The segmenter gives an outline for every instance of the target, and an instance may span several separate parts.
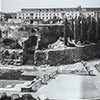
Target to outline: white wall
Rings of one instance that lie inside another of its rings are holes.
[[[63,19],[63,18],[67,16],[68,19],[69,17],[69,19],[73,17],[74,18],[76,17],[74,16],[79,16],[79,11],[73,10],[75,11],[63,9],[65,10],[61,11],[60,9],[56,9],[55,12],[52,8],[51,11],[49,8],[48,13],[46,9],[42,9],[40,13],[38,8],[38,10],[36,9],[34,10],[30,11],[32,10],[18,12],[17,14],[17,18],[21,17],[21,19],[26,19],[28,17],[31,19],[35,19],[37,16],[37,19],[45,19],[43,20],[53,19],[54,16],[58,17]],[[93,16],[95,16],[95,12],[91,11],[82,11],[82,12],[86,17],[90,15]],[[30,15],[30,13],[33,13],[33,16]]]

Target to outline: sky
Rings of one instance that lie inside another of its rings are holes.
[[[53,8],[51,7],[56,8],[67,8],[76,7],[80,5],[83,7],[100,7],[100,0],[0,0],[1,2],[1,3],[0,7],[1,5],[0,9],[5,12],[16,12],[21,10],[21,8]]]
[[[1,10],[1,0],[0,1],[0,12]]]

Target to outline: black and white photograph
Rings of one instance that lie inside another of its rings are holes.
[[[100,0],[0,0],[0,100],[100,100]]]

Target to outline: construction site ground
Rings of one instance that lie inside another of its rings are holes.
[[[93,66],[100,63],[100,59],[98,60],[86,61],[87,65],[92,71],[93,69],[93,75],[87,75],[89,74],[84,75],[70,74],[60,74],[55,77],[55,79],[53,79],[49,82],[48,83],[47,85],[44,85],[40,88],[39,88],[37,92],[27,92],[31,94],[35,97],[36,97],[42,94],[46,96],[51,99],[55,99],[59,100],[58,99],[62,100],[71,99],[95,99],[100,98],[100,72]],[[69,68],[73,69],[77,68],[81,69],[79,68],[84,68],[84,65],[83,67],[82,62],[78,62],[74,64],[64,65],[56,66],[58,69],[58,66],[60,70],[65,70]],[[26,94],[26,92],[22,92],[21,92],[18,90],[10,90],[10,91],[6,89],[0,88],[0,93],[5,92],[3,91],[7,92],[8,95],[11,95],[13,93],[17,93],[21,95],[24,94]],[[33,66],[23,66],[19,67],[19,66],[16,68],[21,68],[30,69],[30,70],[33,69]],[[10,67],[6,67],[6,68],[10,69],[11,68],[15,68],[14,66]],[[1,67],[0,68],[4,69],[3,68],[5,69],[5,67]]]

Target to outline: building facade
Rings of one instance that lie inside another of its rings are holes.
[[[81,8],[81,10],[80,10],[77,8],[38,8],[34,9],[36,8],[30,9],[24,8],[23,10],[22,8],[20,12],[17,12],[17,19],[41,19],[46,20],[53,19],[55,17],[59,19],[63,19],[65,17],[70,18],[74,17],[72,18],[75,18],[75,16],[79,16],[81,14],[85,16],[86,16],[86,17],[91,15],[92,17],[96,17],[100,16],[100,8]]]

